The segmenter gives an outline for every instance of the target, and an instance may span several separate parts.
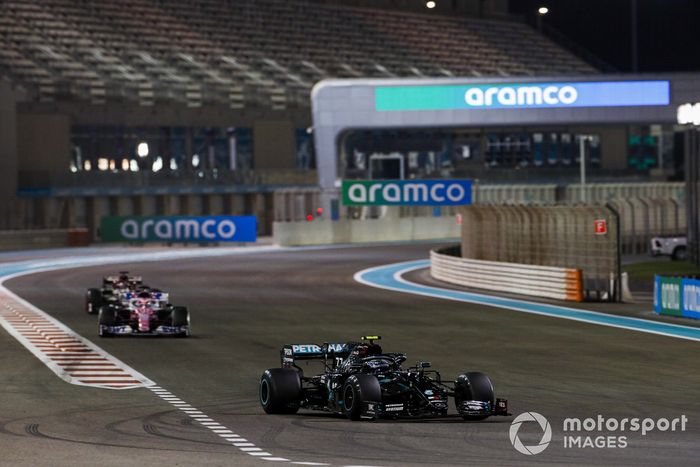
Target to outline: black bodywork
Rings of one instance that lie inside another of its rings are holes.
[[[293,413],[300,408],[328,411],[345,415],[352,419],[368,418],[439,417],[448,415],[449,399],[453,398],[457,413],[467,420],[481,420],[493,415],[508,415],[506,399],[495,399],[490,379],[483,373],[471,372],[460,375],[453,381],[445,381],[439,372],[430,368],[430,362],[418,362],[415,366],[401,367],[406,360],[405,353],[383,353],[378,345],[373,342],[379,337],[373,335],[369,342],[353,342],[317,345],[285,345],[281,351],[281,368],[267,370],[261,379],[260,398],[263,407],[267,413]],[[323,373],[307,377],[298,363],[305,360],[320,360],[324,366]]]
[[[104,276],[102,280],[102,286],[99,288],[91,288],[87,290],[85,301],[85,309],[88,314],[97,314],[100,308],[105,305],[109,305],[117,303],[120,299],[120,295],[126,292],[133,291],[143,288],[147,288],[143,283],[141,276],[130,275],[127,271],[121,271],[116,275],[108,276]]]

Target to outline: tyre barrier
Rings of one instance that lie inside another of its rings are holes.
[[[539,297],[579,302],[583,301],[583,281],[581,269],[564,268],[513,263],[468,259],[453,255],[446,254],[447,250],[454,250],[453,247],[448,249],[436,249],[431,251],[431,276],[436,279],[457,285],[501,292],[506,292]]]

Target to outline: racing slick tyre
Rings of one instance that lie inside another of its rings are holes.
[[[87,290],[86,299],[86,312],[89,314],[97,314],[102,303],[102,293],[100,289],[95,288],[91,288]]]
[[[342,391],[343,411],[350,420],[359,420],[362,415],[363,407],[364,403],[368,402],[381,403],[381,390],[378,379],[374,375],[361,374],[357,374],[349,377],[343,386]]]
[[[486,374],[479,372],[468,372],[458,376],[455,382],[455,402],[458,409],[462,401],[467,400],[472,400],[484,402],[489,402],[491,407],[495,407],[495,396],[493,386],[491,380]],[[486,419],[490,415],[463,415],[462,419],[476,421]]]
[[[187,307],[175,306],[172,311],[171,316],[171,326],[176,327],[186,326],[186,330],[184,334],[181,334],[181,337],[189,337],[191,333],[190,328],[190,315]]]
[[[100,337],[108,337],[112,335],[110,333],[105,331],[103,327],[106,326],[114,326],[116,319],[116,310],[108,306],[100,306],[98,314],[98,333]]]
[[[293,414],[297,412],[299,408],[301,396],[301,380],[298,370],[283,368],[273,368],[265,371],[261,377],[259,389],[259,396],[261,405],[267,414]]]

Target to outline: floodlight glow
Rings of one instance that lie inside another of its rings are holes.
[[[198,154],[194,154],[192,157],[192,166],[194,167],[198,167],[200,163],[200,158]]]
[[[129,160],[125,158],[126,159],[122,159],[121,168],[124,171],[128,171],[130,167],[130,165]]]
[[[132,172],[136,172],[140,170],[139,169],[138,162],[135,160],[131,160],[130,163],[130,169]]]
[[[174,170],[173,171],[178,169],[177,161],[175,159],[171,159],[170,162],[170,170]]]
[[[428,1],[426,2],[426,6],[428,9],[432,9],[435,8],[436,4],[436,2],[434,1]]]
[[[549,11],[549,9],[548,8],[543,6],[538,9],[538,13],[541,15],[546,15]]]
[[[83,167],[85,171],[89,171],[92,169],[91,162],[90,160],[85,160],[84,163]]]
[[[137,153],[139,157],[147,157],[149,154],[149,148],[148,143],[144,142],[142,142],[138,144],[137,149]]]
[[[700,126],[700,103],[690,104],[692,103],[685,103],[687,104],[680,105],[677,110],[677,120],[679,124],[684,125],[689,125]]]
[[[163,159],[159,156],[158,156],[152,165],[152,170],[153,172],[157,172],[161,170],[163,167]]]
[[[98,169],[101,171],[105,171],[109,169],[109,160],[106,158],[99,158],[98,161]]]

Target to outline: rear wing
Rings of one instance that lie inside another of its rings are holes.
[[[358,343],[350,342],[345,343],[326,343],[322,345],[312,344],[294,344],[284,345],[280,352],[282,366],[289,366],[293,365],[296,360],[321,360],[326,357],[333,358],[347,358]]]

